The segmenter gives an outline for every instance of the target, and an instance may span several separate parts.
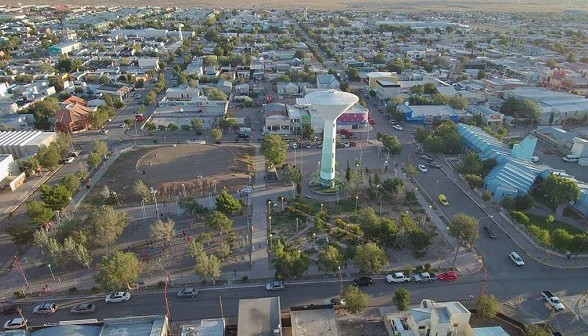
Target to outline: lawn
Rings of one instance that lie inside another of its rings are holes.
[[[528,213],[526,214],[529,218],[529,224],[525,226],[534,225],[542,229],[546,229],[551,233],[557,229],[565,229],[569,233],[573,235],[583,233],[583,232],[575,227],[565,223],[556,220],[551,223],[547,222],[545,217]]]

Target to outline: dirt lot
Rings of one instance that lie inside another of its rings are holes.
[[[183,192],[182,183],[188,195],[203,195],[214,189],[235,189],[246,185],[253,170],[251,155],[252,151],[250,147],[242,145],[178,145],[174,147],[166,146],[143,148],[138,148],[122,154],[98,182],[87,199],[87,203],[93,203],[100,199],[100,193],[106,184],[111,191],[116,191],[122,203],[126,205],[139,203],[140,199],[133,191],[133,186],[136,179],[142,179],[149,187],[153,187],[158,190],[158,198],[162,201],[171,199]]]

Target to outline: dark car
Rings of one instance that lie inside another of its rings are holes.
[[[373,279],[370,277],[360,277],[353,280],[353,285],[356,286],[371,286],[373,283]]]
[[[250,136],[246,133],[242,132],[238,132],[236,136],[238,138],[249,139]]]
[[[5,315],[14,315],[18,314],[22,311],[22,307],[19,305],[14,304],[12,305],[6,306],[1,308],[0,310],[0,314]]]
[[[491,227],[487,226],[483,226],[483,231],[487,234],[489,238],[496,239],[497,237],[497,235],[495,231]]]

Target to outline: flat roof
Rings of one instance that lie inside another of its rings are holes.
[[[334,308],[327,308],[325,309],[302,310],[296,311],[291,311],[291,328],[292,336],[313,336],[317,335],[326,336],[337,336],[340,334],[335,312]]]
[[[282,335],[281,328],[281,316],[280,297],[270,297],[268,298],[244,299],[239,300],[238,325],[237,336],[277,335]],[[274,334],[274,329],[280,329],[279,333]]]

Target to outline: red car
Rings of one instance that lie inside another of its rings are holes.
[[[451,271],[449,272],[445,272],[438,275],[438,279],[442,281],[453,281],[457,280],[457,275],[455,272]]]

